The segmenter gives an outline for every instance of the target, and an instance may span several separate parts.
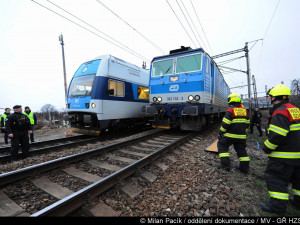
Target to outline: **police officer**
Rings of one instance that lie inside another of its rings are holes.
[[[8,137],[11,138],[11,160],[12,162],[16,160],[17,160],[19,143],[22,147],[22,155],[23,159],[28,157],[29,149],[29,142],[28,131],[30,135],[32,131],[32,130],[30,121],[28,117],[22,113],[22,107],[19,105],[17,105],[13,107],[14,111],[14,113],[9,116],[6,122],[6,130],[8,134]]]
[[[262,114],[259,109],[260,108],[255,108],[254,115],[253,114],[250,126],[250,133],[253,133],[253,128],[255,124],[257,126],[257,130],[258,130],[260,134],[259,136],[262,137],[263,135],[262,129],[261,126],[261,122]]]
[[[30,134],[31,143],[34,142],[35,142],[34,139],[34,127],[37,123],[37,119],[35,113],[31,112],[31,109],[27,106],[26,105],[24,115],[27,115],[30,120],[30,122],[32,126],[32,134]]]
[[[228,151],[229,148],[232,143],[241,163],[235,168],[246,175],[249,171],[249,165],[250,159],[247,154],[246,149],[246,130],[250,123],[247,110],[241,105],[241,99],[238,93],[233,93],[228,96],[228,103],[230,107],[227,110],[223,118],[222,123],[219,134],[218,151],[221,162],[216,167],[225,169],[229,171],[230,169],[230,155]]]
[[[289,103],[289,97],[291,93],[289,88],[282,84],[280,84],[271,89],[269,92],[273,106],[273,111],[268,131],[268,139],[264,142],[263,151],[268,154],[269,158],[268,164],[265,173],[265,179],[270,197],[269,203],[264,203],[260,202],[259,204],[262,210],[268,212],[275,213],[281,216],[285,215],[289,199],[295,208],[300,209],[300,128],[300,109]],[[294,198],[289,197],[288,185],[290,181],[292,184],[292,190]]]
[[[5,111],[2,116],[1,123],[2,130],[4,133],[4,140],[5,144],[8,144],[8,134],[5,128],[5,126],[7,118],[10,114],[11,109],[9,108],[5,108]]]

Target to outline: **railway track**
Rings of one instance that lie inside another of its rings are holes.
[[[39,154],[56,150],[60,148],[70,147],[76,145],[81,145],[99,140],[100,139],[96,137],[92,137],[84,135],[77,135],[79,136],[74,136],[72,137],[55,139],[37,142],[31,143],[30,146],[29,156],[35,155]],[[10,160],[10,151],[11,147],[2,147],[4,148],[0,148],[0,162],[2,163],[9,162]],[[20,146],[19,151],[20,152],[21,151],[21,147]]]
[[[164,132],[147,135],[99,148],[32,166],[19,170],[6,173],[0,175],[0,216],[15,216],[19,215],[34,216],[62,216],[67,215],[86,203],[87,201],[102,193],[115,185],[119,182],[155,160],[165,153],[190,139],[195,133],[174,134],[164,131]],[[13,205],[14,207],[1,212],[5,205]],[[75,187],[71,185],[76,183]],[[31,202],[34,198],[34,204]]]

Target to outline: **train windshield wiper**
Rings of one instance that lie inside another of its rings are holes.
[[[166,75],[168,73],[172,66],[170,66],[165,73]]]

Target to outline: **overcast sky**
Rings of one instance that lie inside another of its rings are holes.
[[[17,104],[31,107],[33,111],[39,111],[42,106],[49,103],[60,109],[65,107],[63,70],[61,46],[58,37],[63,34],[65,45],[65,52],[67,79],[68,85],[78,67],[86,61],[101,55],[109,54],[142,67],[143,57],[150,61],[153,57],[161,55],[181,46],[202,47],[212,56],[222,53],[243,48],[246,42],[250,42],[262,38],[250,51],[250,61],[251,73],[255,75],[258,92],[265,92],[265,84],[269,88],[279,84],[282,80],[289,87],[292,79],[299,78],[300,56],[300,0],[229,0],[167,0],[100,0],[117,15],[115,15],[96,0],[35,0],[35,1],[68,18],[93,32],[88,31],[50,11],[30,0],[0,0],[0,83],[1,87],[0,102],[0,108],[11,107]],[[241,73],[224,74],[225,79],[230,87],[234,87],[247,84],[246,74]],[[179,7],[177,1],[183,10],[187,9],[190,17],[186,16],[188,20],[192,18],[191,26],[195,25],[198,30],[194,32],[198,39],[196,40]],[[238,69],[246,70],[246,62],[244,57],[231,63],[224,65]],[[122,49],[99,37],[104,36],[100,31],[122,44]],[[94,27],[92,28],[53,5],[55,4]],[[241,56],[245,53],[241,53],[216,60],[218,62]],[[247,94],[247,88],[231,90],[242,94]],[[173,9],[185,28],[178,21],[169,4]],[[251,42],[248,47],[251,48],[255,42]],[[198,18],[194,13],[195,8]],[[127,22],[131,27],[123,22]],[[150,66],[148,61],[147,68]]]

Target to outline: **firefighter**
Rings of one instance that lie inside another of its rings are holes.
[[[6,123],[6,130],[8,134],[8,136],[11,140],[11,160],[12,162],[16,160],[17,160],[18,154],[18,149],[20,143],[22,147],[22,155],[23,159],[28,157],[29,149],[29,140],[28,133],[31,134],[32,130],[30,121],[28,117],[22,113],[22,107],[19,105],[17,105],[13,107],[14,111],[14,113],[9,116],[8,117]]]
[[[271,89],[267,95],[270,95],[273,106],[273,111],[268,131],[268,137],[263,146],[263,150],[269,157],[268,165],[265,171],[265,179],[270,197],[269,203],[264,203],[260,202],[259,204],[262,210],[268,212],[277,214],[281,216],[285,215],[289,199],[296,209],[300,210],[300,128],[300,109],[289,103],[289,97],[291,93],[289,88],[282,84],[280,84]],[[289,197],[288,186],[290,181],[292,184],[292,190],[294,198]]]
[[[246,151],[246,128],[247,130],[250,123],[247,110],[241,105],[241,99],[239,95],[235,93],[228,96],[228,101],[229,107],[226,112],[223,118],[221,127],[219,133],[218,140],[218,151],[221,162],[216,167],[226,169],[228,172],[230,169],[230,155],[228,149],[233,144],[240,161],[239,165],[235,167],[239,171],[246,174],[249,172],[249,165],[250,159]]]

